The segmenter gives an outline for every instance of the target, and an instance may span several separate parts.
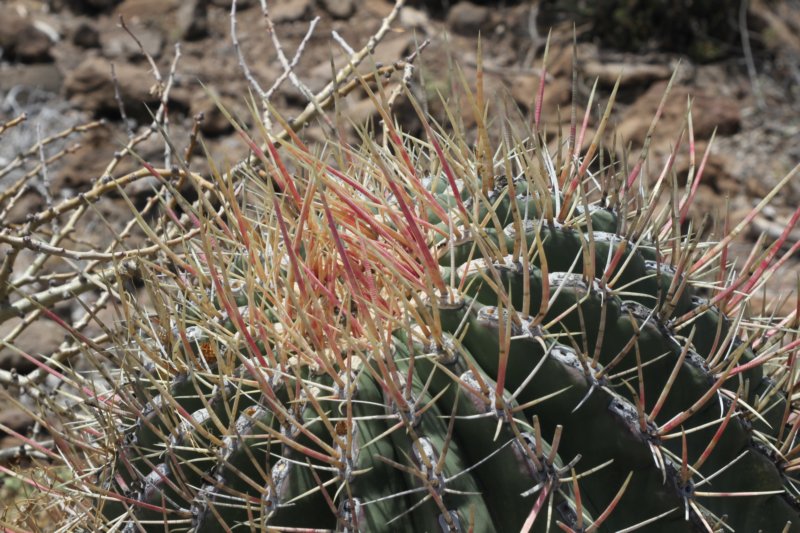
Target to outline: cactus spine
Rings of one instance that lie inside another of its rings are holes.
[[[478,112],[478,143],[473,150],[462,132],[435,131],[420,112],[427,135],[421,140],[398,131],[383,108],[385,145],[379,146],[366,133],[359,148],[332,143],[318,154],[294,135],[239,172],[237,185],[216,180],[221,209],[182,203],[200,231],[166,262],[144,263],[155,314],[145,313],[131,296],[127,296],[127,324],[114,355],[119,370],[104,372],[110,391],[79,405],[74,425],[62,427],[76,476],[69,487],[84,511],[73,523],[95,530],[212,532],[262,530],[417,531],[800,531],[800,507],[795,476],[797,415],[790,401],[794,383],[794,322],[746,320],[744,294],[762,282],[771,254],[752,273],[730,273],[725,262],[728,235],[714,243],[701,242],[686,216],[692,197],[673,191],[673,203],[659,209],[656,200],[668,191],[672,157],[652,190],[639,185],[642,159],[627,174],[619,161],[607,161],[590,173],[609,113],[611,101],[588,151],[577,158],[574,138],[550,151],[538,113],[528,134],[518,138],[505,118],[495,146]],[[480,92],[470,96],[476,111],[485,109]]]

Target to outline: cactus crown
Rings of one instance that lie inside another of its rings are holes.
[[[800,526],[795,470],[797,418],[791,400],[794,383],[794,321],[748,319],[746,298],[771,275],[781,241],[739,273],[727,265],[727,246],[742,228],[726,229],[716,242],[703,242],[688,213],[702,171],[691,176],[685,194],[678,191],[672,165],[679,143],[651,187],[644,175],[646,146],[638,160],[608,159],[602,145],[616,88],[590,140],[585,122],[564,137],[547,135],[538,107],[523,121],[488,112],[480,84],[465,95],[478,127],[473,144],[454,118],[446,129],[432,125],[409,94],[425,130],[421,139],[404,133],[390,116],[385,95],[363,84],[383,118],[381,136],[364,129],[359,147],[332,140],[322,147],[307,146],[284,121],[285,139],[277,143],[260,121],[263,148],[241,128],[253,158],[226,175],[184,173],[205,196],[192,204],[175,191],[175,232],[159,260],[139,261],[152,307],[149,311],[131,294],[120,290],[124,320],[112,353],[94,353],[97,377],[66,376],[80,400],[52,427],[73,477],[53,487],[71,526],[93,530],[158,531],[338,530],[343,531],[796,531]]]

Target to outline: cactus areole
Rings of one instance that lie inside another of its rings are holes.
[[[119,368],[106,376],[114,394],[82,406],[85,421],[72,429],[83,440],[71,483],[88,529],[160,532],[279,531],[528,531],[767,532],[800,531],[796,461],[798,417],[791,399],[795,376],[795,322],[752,318],[747,298],[771,272],[778,248],[742,271],[727,262],[727,246],[742,226],[701,241],[688,213],[699,174],[691,176],[686,191],[676,188],[671,154],[657,174],[641,160],[617,160],[602,146],[607,110],[587,151],[576,150],[587,131],[547,138],[542,117],[520,123],[497,117],[500,135],[493,135],[477,111],[478,136],[473,144],[454,122],[441,130],[419,113],[426,133],[420,139],[404,134],[383,109],[383,132],[364,134],[359,147],[336,142],[311,148],[295,136],[254,151],[253,164],[237,168],[235,182],[216,180],[217,203],[182,204],[196,230],[182,249],[144,266],[152,308],[145,311],[130,294],[126,299],[128,322],[114,353]],[[475,111],[485,108],[480,91],[470,97]]]

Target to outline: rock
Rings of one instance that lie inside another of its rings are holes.
[[[542,112],[543,116],[547,116],[554,117],[557,107],[561,106],[562,108],[570,102],[571,94],[571,83],[569,78],[559,77],[546,81],[542,106]],[[529,109],[536,97],[538,93],[540,81],[540,77],[532,74],[523,74],[515,77],[510,80],[510,92],[516,103],[524,109]]]
[[[673,86],[664,108],[657,131],[678,132],[685,117],[687,108],[687,98],[691,95],[692,101],[694,135],[699,140],[709,137],[716,126],[718,135],[727,135],[737,132],[741,125],[741,103],[733,97],[708,93],[697,87],[682,84]],[[626,144],[630,141],[639,146],[643,143],[648,128],[666,88],[668,82],[662,81],[654,84],[623,113],[617,132]]]
[[[252,7],[256,4],[257,0],[237,0],[237,12]],[[231,6],[231,0],[209,0],[210,4],[217,7],[227,8],[229,11]]]
[[[192,116],[202,113],[203,117],[203,121],[200,126],[201,132],[207,137],[213,137],[223,135],[232,131],[233,126],[212,99],[208,97],[202,97],[194,100],[191,105],[190,112]],[[228,102],[223,102],[223,105],[228,106]]]
[[[52,59],[50,52],[52,42],[48,36],[32,25],[27,25],[18,34],[18,41],[15,50],[16,58],[23,62],[29,63],[46,62]]]
[[[38,193],[28,192],[18,199],[10,210],[5,218],[5,222],[9,224],[20,224],[25,222],[28,215],[37,212],[43,208],[45,203],[43,198]]]
[[[170,14],[175,12],[181,5],[181,0],[125,0],[115,8],[111,22],[116,25],[119,17],[122,16],[128,25],[149,22],[153,23],[168,18]]]
[[[98,48],[100,45],[100,38],[98,30],[92,22],[88,21],[81,21],[75,28],[72,37],[72,43],[82,48]]]
[[[477,5],[470,2],[459,2],[450,9],[447,15],[447,23],[453,32],[463,35],[471,37],[477,36],[479,32],[486,33],[492,29],[491,18],[491,8]]]
[[[276,2],[271,2],[269,6],[269,13],[271,18],[274,23],[290,22],[304,19],[308,19],[311,15],[312,9],[312,0],[279,0]]]
[[[34,420],[30,415],[30,414],[18,407],[10,406],[0,412],[0,424],[1,424],[19,433],[23,434],[34,424]]]
[[[93,204],[93,210],[97,211],[91,216],[81,218],[75,225],[75,236],[81,235],[80,239],[71,237],[64,240],[65,245],[73,249],[86,250],[105,250],[114,238],[118,237],[118,233],[131,219],[131,211],[125,201],[117,197],[106,196]],[[61,314],[71,323],[85,316],[85,311],[79,303],[67,302],[68,305],[62,306]],[[125,240],[125,246],[131,246],[135,247],[144,243],[137,235]],[[81,300],[86,304],[96,301],[97,295],[85,293],[81,295]],[[157,162],[146,154],[142,154],[145,160]],[[109,224],[103,229],[98,228],[98,224],[106,222]],[[158,147],[163,151],[163,146]]]
[[[373,53],[373,57],[377,65],[388,65],[405,58],[404,57],[409,53],[414,42],[413,36],[401,33],[395,36],[389,35],[377,45]],[[360,68],[359,72],[365,73],[372,72],[373,66],[368,60]],[[330,70],[328,70],[328,75],[330,78]]]
[[[403,27],[410,28],[426,28],[430,25],[430,20],[428,15],[425,11],[411,7],[405,7],[400,13],[399,17],[400,23]]]
[[[352,0],[321,0],[322,7],[335,18],[341,19],[345,19],[351,16],[355,10],[355,6]]]
[[[584,76],[589,79],[597,78],[601,86],[613,87],[619,77],[621,87],[629,88],[636,86],[646,86],[656,81],[667,79],[672,75],[673,69],[670,65],[661,63],[657,64],[621,62],[617,63],[599,60],[592,60],[583,65],[581,69]]]
[[[359,127],[363,126],[369,121],[378,115],[378,113],[373,102],[368,98],[362,98],[354,102],[348,102],[345,108],[344,112],[349,122]],[[352,100],[354,98],[348,98],[348,100]]]
[[[11,344],[27,354],[34,357],[49,354],[57,350],[64,339],[65,332],[54,323],[43,318],[39,318],[26,327]],[[16,368],[18,373],[25,374],[37,368],[32,362],[16,351],[3,345],[0,349],[0,369],[9,370]],[[0,324],[0,338],[4,338],[22,322],[22,318],[12,318]]]
[[[129,59],[141,56],[141,49],[135,40],[122,27],[115,27],[101,33],[99,37],[100,43],[104,56],[110,59],[122,58]],[[126,23],[141,44],[145,52],[155,59],[160,57],[164,44],[164,36],[159,29],[139,23]]]
[[[140,25],[160,34],[160,39],[170,41],[196,40],[208,35],[207,0],[126,0],[115,9],[115,18],[121,16],[125,19],[126,23],[140,39],[139,32],[132,25]]]
[[[38,64],[20,64],[8,66],[0,66],[0,92],[7,91],[16,86],[23,86],[32,89],[37,89],[48,92],[58,93],[62,87],[63,79],[61,73],[55,64],[51,63],[40,63]]]
[[[118,114],[118,105],[116,100],[109,62],[99,57],[88,57],[75,70],[69,73],[64,82],[65,95],[73,105],[96,115],[109,114]],[[147,119],[149,115],[142,104],[153,106],[158,104],[158,97],[149,91],[155,82],[147,65],[132,65],[123,63],[116,66],[116,75],[121,99],[126,108],[126,113],[132,117]]]
[[[81,333],[88,338],[93,338],[108,332],[109,325],[113,330],[120,325],[120,317],[117,310],[112,306],[106,305],[95,312],[93,318],[91,318]],[[77,309],[73,307],[73,314],[70,319],[74,322],[80,319],[85,319],[86,311],[83,307]],[[133,238],[126,244],[132,248],[138,246],[147,246],[144,238],[139,239],[134,231]],[[91,296],[85,296],[84,300],[90,307],[94,307],[97,301],[97,295],[93,293]],[[129,208],[125,206],[123,201],[119,199],[118,213],[121,217]],[[135,290],[137,301],[145,291],[139,290]]]
[[[215,161],[225,161],[232,162],[239,161],[249,153],[246,145],[241,139],[234,136],[224,136],[210,139],[206,146],[210,158]]]
[[[389,15],[393,8],[393,3],[382,0],[363,0],[359,2],[359,6],[362,10],[363,13],[368,14],[369,17],[374,17],[380,19],[382,19]]]
[[[205,0],[185,0],[180,6],[175,14],[174,35],[181,40],[198,40],[208,35],[207,5]],[[239,2],[237,2],[237,8],[239,8]]]
[[[733,198],[741,189],[741,184],[729,173],[730,163],[725,156],[715,151],[712,146],[712,151],[709,155],[701,179],[701,183],[711,188],[718,199],[728,196]],[[691,163],[689,155],[686,151],[681,151],[676,158],[673,168],[678,178],[678,184],[685,187]],[[700,162],[708,149],[708,141],[699,139],[695,144],[696,160],[695,174],[697,172]]]
[[[32,415],[20,407],[8,402],[4,401],[0,404],[0,423],[15,432],[22,435],[26,435],[35,424],[35,420]],[[0,428],[0,450],[4,450],[22,445],[24,441],[18,437]]]
[[[75,191],[83,191],[87,189],[101,176],[118,147],[109,143],[107,139],[124,139],[126,134],[123,127],[107,123],[107,125],[93,130],[82,138],[80,148],[64,157],[58,172],[52,176],[51,182],[57,190],[65,189]],[[131,169],[131,163],[127,157],[116,170],[116,175],[124,174]]]
[[[503,23],[510,34],[523,40],[538,49],[546,44],[546,34],[542,35],[531,28],[536,26],[537,15],[539,11],[535,7],[535,2],[521,2],[519,6],[514,6],[507,4],[503,10],[499,12],[502,18]]]
[[[50,49],[52,41],[44,32],[37,29],[33,21],[20,16],[15,9],[5,7],[0,9],[0,50],[2,50],[2,58],[21,61],[27,63],[46,62],[51,60]]]
[[[357,72],[364,75],[371,73],[375,65],[389,65],[404,58],[409,51],[413,41],[413,36],[402,33],[395,36],[388,36],[377,45],[372,56],[374,61],[365,61],[358,67]],[[327,85],[331,75],[331,65],[327,59],[309,70],[305,82],[310,89],[315,92]],[[335,50],[334,63],[336,69],[340,69],[349,62],[349,58],[338,46]],[[306,98],[297,88],[287,83],[282,86],[283,91],[292,98],[305,102]]]
[[[65,0],[65,4],[74,12],[79,13],[83,13],[91,15],[101,12],[106,12],[113,8],[116,5],[120,3],[120,0]]]

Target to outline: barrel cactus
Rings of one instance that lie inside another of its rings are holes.
[[[471,145],[455,119],[450,129],[435,129],[418,109],[426,134],[418,139],[401,131],[375,97],[384,120],[381,145],[366,131],[359,147],[337,143],[311,148],[293,134],[277,145],[266,135],[264,151],[241,129],[253,150],[252,163],[235,169],[236,181],[214,180],[218,202],[177,202],[192,223],[181,249],[166,249],[161,260],[143,263],[150,308],[122,291],[124,318],[110,366],[95,355],[106,390],[85,386],[71,421],[62,420],[60,446],[75,475],[56,488],[71,495],[70,525],[90,530],[203,532],[280,530],[397,531],[800,531],[796,462],[798,417],[791,400],[795,382],[796,322],[748,316],[747,297],[765,281],[781,241],[738,273],[727,262],[727,245],[744,226],[725,231],[714,242],[702,242],[688,215],[698,171],[684,194],[678,190],[670,156],[653,187],[643,178],[644,157],[630,162],[598,159],[611,101],[587,150],[579,150],[585,131],[549,139],[536,108],[527,126],[497,118],[499,135],[489,133],[481,91],[470,95],[479,134]]]

